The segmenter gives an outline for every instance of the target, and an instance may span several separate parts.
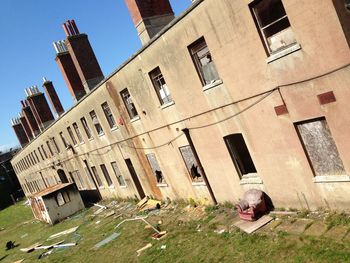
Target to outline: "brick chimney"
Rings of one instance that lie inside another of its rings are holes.
[[[22,148],[26,145],[28,144],[29,140],[23,127],[21,123],[19,118],[15,118],[11,120],[11,124],[18,139],[20,144],[21,144]]]
[[[40,130],[33,113],[31,108],[29,105],[28,101],[21,101],[22,107],[22,112],[29,126],[33,137],[36,137],[40,132]]]
[[[29,125],[22,111],[19,115],[19,119],[23,127],[28,139],[29,139],[30,142],[33,138],[33,135]]]
[[[55,42],[53,44],[57,54],[55,59],[64,78],[72,97],[75,102],[79,101],[86,93],[83,85],[78,73],[77,69],[76,69],[70,54],[68,50],[64,40]]]
[[[66,34],[66,39],[65,43],[83,85],[85,89],[86,93],[93,89],[96,85],[104,79],[104,76],[95,55],[88,39],[88,35],[80,33],[74,21],[75,20],[68,20],[63,24],[63,28]]]
[[[39,127],[41,131],[45,130],[54,120],[54,117],[47,101],[44,94],[40,92],[37,86],[33,86],[31,87],[26,89],[25,91],[27,96],[27,100],[32,110],[37,123],[38,123]]]
[[[174,13],[170,4],[169,0],[125,0],[127,6],[131,15],[133,21],[136,28],[141,41],[143,46],[145,44],[168,24],[174,19]]]
[[[42,85],[45,91],[47,97],[48,97],[52,107],[59,118],[64,112],[64,110],[59,98],[53,85],[52,81],[50,81],[45,78],[43,78],[43,82],[44,81]]]

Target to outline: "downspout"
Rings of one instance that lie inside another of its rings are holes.
[[[217,201],[214,194],[210,184],[208,180],[205,172],[202,165],[196,150],[194,145],[188,128],[187,128],[182,129],[182,130],[186,137],[190,147],[193,153],[195,159],[198,165],[198,167],[203,177],[205,183],[207,187],[213,203],[215,204],[213,205],[217,205]]]

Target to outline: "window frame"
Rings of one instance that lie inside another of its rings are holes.
[[[95,128],[96,132],[97,132],[98,136],[100,136],[104,135],[104,131],[102,126],[95,111],[96,110],[93,110],[89,112],[89,114],[91,118],[92,123]],[[94,120],[95,118],[95,122]]]
[[[184,163],[186,168],[188,172],[189,177],[192,183],[205,183],[203,175],[202,176],[201,171],[198,170],[199,166],[199,164],[198,164],[194,154],[190,145],[184,145],[180,147],[179,146],[179,151]],[[196,165],[197,168],[196,169],[200,176],[200,180],[196,180],[192,175],[191,169],[186,161],[185,157],[182,151],[180,150],[185,148],[188,148],[190,151],[192,155],[194,162],[193,164]]]
[[[104,176],[107,183],[108,187],[113,187],[114,185],[109,173],[105,164],[100,164],[100,168],[102,172],[102,173]]]
[[[151,81],[158,98],[161,105],[167,104],[173,102],[173,100],[166,82],[163,74],[158,65],[156,68],[149,72],[149,77]],[[166,94],[166,89],[169,94],[165,96],[165,98],[164,100],[161,96],[161,90],[163,90],[163,93]],[[161,84],[161,78],[164,82],[164,84]]]
[[[120,94],[121,98],[128,113],[129,117],[131,120],[136,118],[140,116],[139,115],[130,93],[127,87],[120,92]],[[132,109],[127,106],[129,105],[133,105],[133,109],[134,109],[136,114],[135,115],[132,113]],[[130,99],[130,103],[129,104],[128,99]]]
[[[85,117],[82,117],[80,120],[82,124],[83,128],[88,139],[88,140],[92,140],[94,138],[91,130],[89,126]]]
[[[120,187],[125,187],[127,186],[126,183],[124,176],[121,174],[123,173],[121,173],[116,161],[112,161],[114,162],[111,162],[111,166],[114,173],[117,179],[118,183]],[[122,180],[119,179],[121,178]]]
[[[112,111],[107,101],[103,103],[102,102],[101,107],[103,111],[110,128],[111,129],[112,129],[118,126],[117,125]]]
[[[78,143],[73,133],[73,131],[71,127],[69,125],[67,128],[67,131],[71,139],[74,146],[78,145]]]

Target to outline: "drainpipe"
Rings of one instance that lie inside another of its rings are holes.
[[[189,145],[194,155],[194,157],[198,165],[198,167],[203,177],[205,183],[207,187],[212,200],[215,206],[216,204],[217,206],[217,201],[214,194],[209,182],[198,155],[194,145],[188,128],[187,128],[182,129],[182,130],[186,137],[189,143]]]

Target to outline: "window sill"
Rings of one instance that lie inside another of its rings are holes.
[[[118,186],[122,189],[126,189],[128,187],[125,185],[123,186]]]
[[[135,122],[140,120],[140,118],[141,117],[137,116],[131,119],[130,120],[131,123]]]
[[[205,182],[192,182],[192,186],[206,186]]]
[[[301,48],[300,44],[296,43],[276,53],[271,55],[266,59],[266,63],[270,63],[276,60],[294,52],[300,50]]]
[[[313,182],[316,183],[333,183],[346,182],[350,182],[350,176],[346,175],[331,175],[327,176],[317,176],[313,178]]]
[[[263,184],[263,182],[261,178],[255,173],[251,173],[249,174],[243,175],[240,181],[240,185],[255,184]]]
[[[111,132],[118,130],[118,126],[114,126],[116,127],[111,128]]]
[[[106,187],[103,186],[99,187],[99,189],[106,189],[104,188]]]
[[[88,141],[93,141],[94,140],[93,136],[92,138],[89,138]]]
[[[175,104],[175,102],[173,101],[166,103],[160,106],[161,109],[164,109],[169,107]]]
[[[157,183],[157,187],[168,187],[168,184],[166,183]]]
[[[85,144],[84,140],[82,143],[81,141],[79,145],[84,145]]]
[[[102,133],[98,134],[98,137],[101,137],[105,135],[105,133]]]
[[[203,87],[203,91],[205,91],[213,88],[218,86],[222,84],[224,82],[220,79],[218,79],[211,82],[211,83],[206,85]]]

